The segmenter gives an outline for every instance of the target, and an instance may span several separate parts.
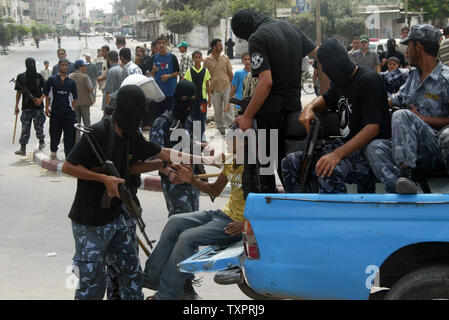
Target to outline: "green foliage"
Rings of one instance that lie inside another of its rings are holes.
[[[260,13],[270,17],[274,17],[274,1],[272,0],[229,0],[230,14],[232,15],[237,11],[243,9],[252,9]]]
[[[8,23],[15,23],[15,20],[11,17],[7,17],[9,18],[6,18],[5,22]]]
[[[45,24],[35,24],[31,26],[31,32],[33,37],[42,36],[43,36],[46,34],[53,33],[54,31],[55,30],[51,27]]]
[[[426,12],[424,16],[425,20],[430,20],[434,22],[434,24],[438,20],[443,20],[449,16],[449,0],[441,0],[437,1],[433,0],[409,0],[409,10],[412,11],[419,12],[423,11]],[[439,26],[442,27],[442,25]]]
[[[7,27],[2,21],[0,24],[0,46],[1,44],[4,48],[5,47],[9,45],[12,38],[10,32],[10,31]]]
[[[335,33],[348,39],[352,38],[355,35],[360,35],[365,33],[366,31],[365,19],[361,17],[344,17],[335,19]]]
[[[207,6],[202,13],[202,16],[200,21],[201,25],[203,25],[207,27],[214,27],[219,25],[221,20],[221,19],[225,18],[226,9],[226,5],[224,1],[219,0],[215,0],[212,4],[212,5]]]
[[[171,9],[164,11],[163,19],[167,29],[174,33],[183,35],[189,33],[193,28],[201,19],[201,14],[199,10],[192,9],[189,5],[185,5],[183,10],[175,10]]]

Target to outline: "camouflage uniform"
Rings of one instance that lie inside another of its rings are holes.
[[[200,191],[188,184],[175,185],[171,183],[166,175],[161,174],[161,184],[169,215],[169,217],[176,214],[194,212],[199,211],[199,199]],[[150,132],[150,141],[154,142],[162,147],[169,148],[173,148],[178,142],[171,142],[170,137],[171,133],[170,128],[172,123],[168,119],[162,116],[155,120]],[[188,133],[192,140],[192,121],[190,115],[185,122],[184,127],[188,132]]]
[[[36,137],[42,142],[45,138],[44,129],[44,125],[46,120],[46,116],[41,108],[36,108],[30,109],[24,108],[20,119],[22,123],[22,129],[21,136],[19,142],[22,146],[28,144],[30,137],[32,121],[34,123],[34,127],[36,132]]]
[[[79,284],[75,294],[75,300],[100,300],[104,298],[106,287],[106,278],[105,269],[106,261],[113,264],[114,268],[121,271],[118,278],[118,282],[120,289],[120,298],[124,300],[143,300],[143,295],[142,291],[143,275],[136,247],[135,231],[132,229],[135,228],[129,215],[124,213],[112,222],[104,226],[98,227],[91,227],[79,224],[72,220],[72,228],[75,240],[75,251],[73,270],[79,279]]]
[[[445,128],[445,129],[441,131],[440,138],[440,147],[442,154],[444,162],[445,162],[446,168],[449,174],[449,128]]]
[[[444,167],[442,149],[448,150],[447,141],[445,146],[441,143],[447,140],[447,135],[443,134],[439,139],[436,131],[410,110],[399,110],[392,115],[392,140],[375,140],[367,147],[367,157],[375,175],[384,185],[387,192],[396,194],[396,182],[400,175],[400,169],[401,163],[412,169],[418,168],[428,172],[441,171]],[[406,105],[414,105],[419,113],[424,116],[444,118],[449,116],[449,67],[445,66],[440,62],[428,78],[422,84],[420,71],[416,69],[412,70],[406,83],[397,94],[392,96],[393,104],[397,106]]]
[[[334,171],[331,177],[327,178],[318,177],[320,193],[347,193],[347,189],[346,184],[357,184],[359,193],[375,193],[375,184],[368,162],[365,157],[363,148],[355,152],[346,158],[342,159],[339,164],[335,167]],[[300,182],[300,172],[304,151],[298,151],[287,156],[282,162],[282,170],[284,179],[285,191],[288,193],[298,193]],[[335,139],[327,143],[320,152],[320,157],[333,152],[333,151],[345,144],[342,139]],[[316,176],[314,165],[311,169]]]

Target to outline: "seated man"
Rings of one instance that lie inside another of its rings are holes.
[[[347,193],[346,184],[358,184],[358,193],[375,193],[375,184],[365,154],[365,147],[374,139],[381,137],[388,138],[390,134],[389,129],[389,116],[386,90],[380,75],[365,67],[358,66],[351,60],[343,46],[335,39],[327,39],[318,50],[318,59],[323,68],[323,72],[332,80],[330,89],[304,108],[299,120],[309,132],[310,128],[310,121],[315,118],[315,112],[324,112],[329,108],[335,108],[341,118],[340,129],[342,137],[328,142],[322,150],[322,158],[317,162],[315,173],[318,178],[321,193]],[[289,155],[282,162],[282,169],[284,177],[285,189],[287,193],[299,193],[300,169],[303,158],[304,152],[300,151]]]
[[[214,196],[219,196],[230,181],[231,187],[231,194],[229,202],[221,210],[205,211],[174,215],[169,220],[162,233],[159,242],[147,262],[145,268],[144,287],[159,291],[150,299],[157,300],[180,300],[183,294],[183,286],[185,282],[191,275],[187,273],[183,273],[178,270],[177,264],[190,257],[197,252],[199,246],[214,245],[230,245],[242,240],[245,201],[242,186],[243,165],[239,165],[235,164],[226,164],[218,179],[213,183],[206,183],[193,176],[193,170],[185,166],[175,166],[169,175],[175,175],[184,182],[190,184],[201,191]],[[234,138],[232,147],[235,155],[237,137]]]
[[[406,105],[408,109],[400,110],[394,113],[392,117],[392,141],[378,140],[372,142],[367,150],[367,156],[374,173],[383,184],[388,193],[415,194],[419,190],[416,183],[415,168],[421,168],[427,172],[444,171],[444,161],[440,143],[437,132],[449,124],[449,68],[437,60],[440,35],[439,30],[430,25],[417,25],[412,27],[410,35],[400,43],[408,45],[408,58],[412,66],[417,68],[412,70],[406,83],[397,94],[393,95],[389,101],[391,106],[396,106],[400,107]]]

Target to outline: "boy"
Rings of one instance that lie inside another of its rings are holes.
[[[208,69],[202,67],[202,63],[203,59],[201,51],[198,50],[192,53],[192,58],[194,61],[194,66],[187,71],[184,76],[184,79],[191,82],[195,84],[197,89],[196,94],[196,98],[193,107],[191,115],[193,121],[201,121],[201,140],[205,139],[204,135],[206,123],[207,113],[207,108],[211,106],[210,77],[211,79],[210,73]]]
[[[45,81],[47,81],[50,77],[52,72],[53,71],[49,69],[49,63],[48,61],[44,61],[44,67],[40,72],[42,76],[43,76]]]
[[[235,72],[231,85],[231,90],[230,97],[235,97],[240,100],[243,98],[243,86],[245,78],[251,70],[251,58],[249,53],[244,53],[242,57],[242,62],[244,65],[244,69],[239,70]],[[230,111],[230,102],[228,102],[226,107],[224,110],[225,114]],[[241,106],[236,105],[236,114],[238,114]]]
[[[387,63],[388,67],[387,71],[381,74],[386,86],[387,90],[389,94],[393,94],[397,93],[403,84],[407,81],[408,75],[408,69],[399,69],[400,64],[400,60],[395,57],[390,57]]]

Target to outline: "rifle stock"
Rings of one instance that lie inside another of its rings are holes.
[[[300,171],[300,180],[299,193],[305,193],[308,182],[309,184],[310,174],[310,170],[314,162],[315,150],[319,136],[321,123],[317,117],[311,121],[310,126],[310,130],[307,135],[305,151]]]

